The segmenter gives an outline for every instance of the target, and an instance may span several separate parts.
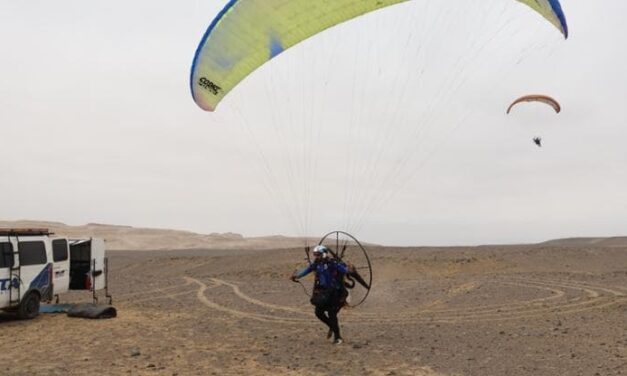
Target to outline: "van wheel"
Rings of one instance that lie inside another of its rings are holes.
[[[17,315],[20,319],[33,319],[38,315],[40,307],[40,296],[35,292],[30,292],[23,298],[18,308]]]

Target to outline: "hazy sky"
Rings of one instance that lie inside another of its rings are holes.
[[[276,234],[297,235],[304,231],[313,236],[347,225],[346,211],[359,218],[359,208],[368,207],[360,226],[349,227],[365,241],[402,245],[530,242],[559,237],[626,235],[627,229],[627,116],[624,111],[627,86],[627,32],[624,26],[627,1],[561,0],[572,32],[567,42],[547,22],[512,0],[468,0],[463,11],[454,11],[460,0],[440,8],[436,1],[411,1],[349,23],[289,50],[248,78],[228,96],[215,113],[202,112],[191,99],[188,81],[190,64],[200,37],[226,0],[168,1],[4,1],[0,2],[0,40],[4,51],[0,60],[0,172],[0,220],[42,219],[77,225],[90,222],[183,229],[204,233],[233,231],[247,236]],[[550,94],[560,101],[564,110],[558,115],[539,105],[521,105],[507,117],[503,110],[517,96],[536,92]],[[284,207],[301,217],[308,212],[306,227],[296,225]],[[382,201],[370,207],[369,192],[376,189]],[[491,15],[487,8],[491,3],[508,5]],[[530,140],[540,134],[545,146],[539,150]],[[386,178],[407,157],[406,168]],[[297,192],[283,193],[293,183]]]

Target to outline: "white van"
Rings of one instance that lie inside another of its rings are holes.
[[[41,301],[48,302],[69,290],[91,290],[96,301],[96,290],[106,288],[107,264],[104,255],[104,241],[100,239],[69,239],[52,235],[47,229],[0,229],[0,309],[7,311],[16,311],[19,318],[34,318],[38,314]]]

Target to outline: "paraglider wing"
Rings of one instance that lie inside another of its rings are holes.
[[[507,110],[507,114],[509,114],[513,107],[520,103],[525,102],[540,102],[552,106],[556,113],[559,113],[561,110],[561,106],[556,100],[549,96],[536,94],[532,95],[526,95],[519,98],[514,101],[510,105]]]
[[[559,0],[517,0],[529,6],[541,15],[557,28],[563,34],[564,38],[568,38],[568,28],[565,16],[560,4]]]
[[[204,110],[213,111],[221,100],[250,73],[288,48],[326,29],[361,15],[409,0],[230,0],[208,27],[195,53],[190,76],[190,85],[194,100]],[[567,37],[567,31],[565,19],[558,0],[518,0],[532,8],[556,26]]]
[[[374,0],[370,1],[358,0],[231,0],[213,21],[203,37],[195,55],[191,75],[191,87],[194,100],[204,110],[213,111],[215,107],[226,94],[250,73],[288,48],[330,27],[369,12],[409,0]]]

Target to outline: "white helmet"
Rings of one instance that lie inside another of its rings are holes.
[[[326,246],[322,245],[316,245],[318,246],[314,247],[313,252],[314,255],[319,254],[323,255],[321,256],[323,257],[327,257],[328,255],[329,250]]]

